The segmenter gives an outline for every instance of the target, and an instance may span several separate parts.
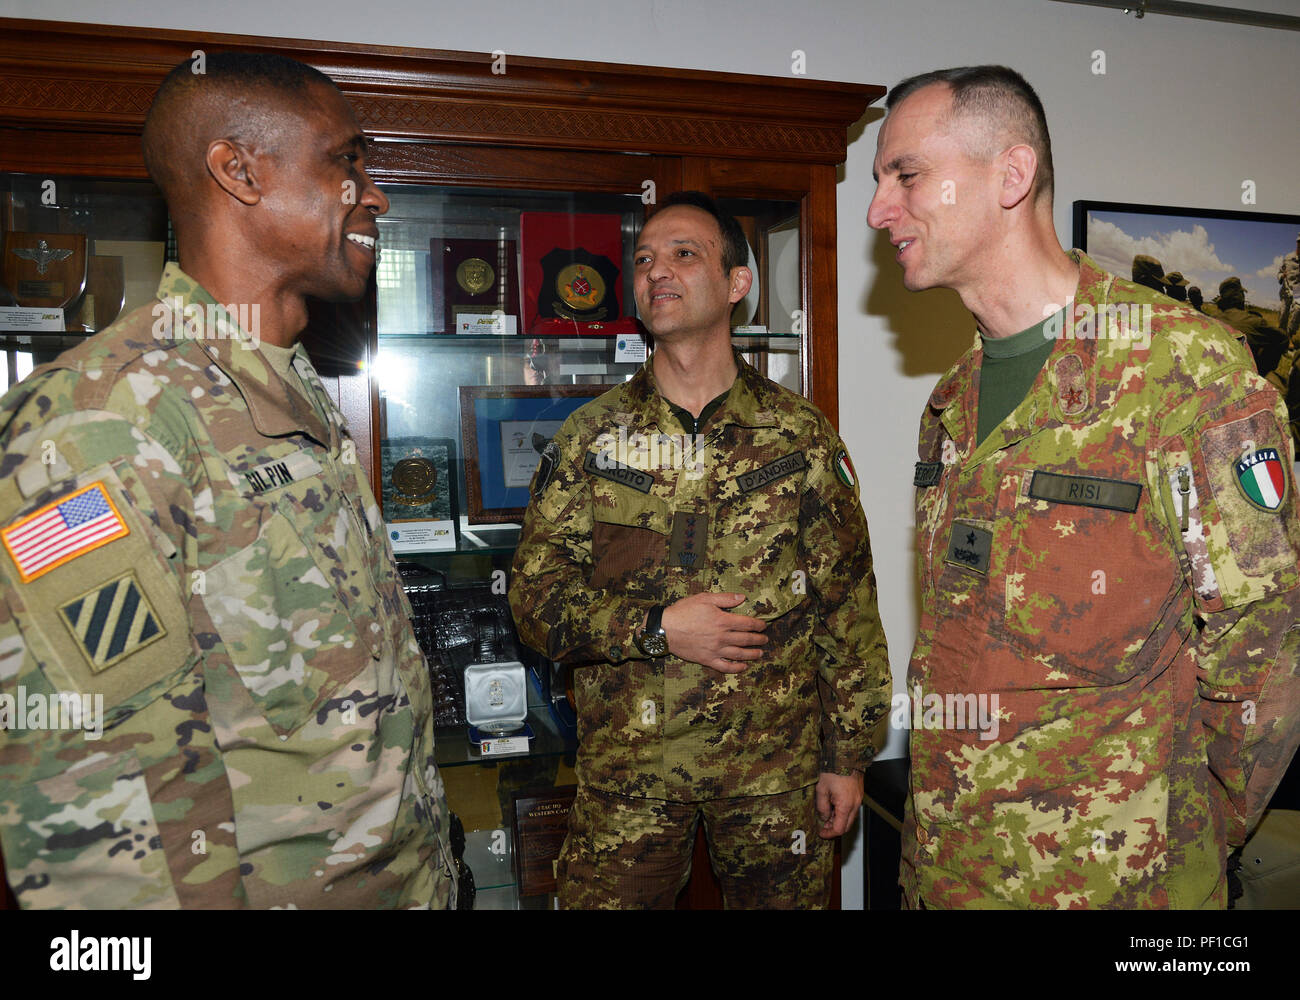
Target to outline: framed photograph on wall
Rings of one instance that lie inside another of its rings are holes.
[[[1236,282],[1244,292],[1243,311],[1252,311],[1268,326],[1284,329],[1288,317],[1281,315],[1290,296],[1281,277],[1289,255],[1293,268],[1300,231],[1300,215],[1155,206],[1083,200],[1073,203],[1073,242],[1105,270],[1159,289],[1175,298],[1203,307],[1213,316],[1224,291],[1229,293],[1229,307],[1235,307]]]
[[[466,481],[467,521],[472,524],[520,522],[527,506],[529,486],[544,447],[571,413],[613,387],[606,384],[528,386],[460,386],[461,429]]]

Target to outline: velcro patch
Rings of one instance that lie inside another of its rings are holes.
[[[669,564],[688,570],[699,569],[703,564],[703,559],[707,544],[709,515],[705,513],[679,511],[674,514],[670,549]]]
[[[547,443],[543,449],[537,470],[534,476],[532,493],[533,499],[540,499],[555,472],[559,458],[559,448],[553,440]]]
[[[1252,506],[1269,513],[1279,513],[1286,498],[1287,482],[1282,458],[1277,448],[1264,448],[1244,456],[1233,466],[1237,481],[1243,495]]]
[[[1032,476],[1028,493],[1032,499],[1133,513],[1137,510],[1142,488],[1141,484],[1090,476],[1074,476],[1035,471]]]
[[[990,561],[992,536],[991,531],[975,524],[954,520],[951,536],[945,558],[948,563],[987,576]]]
[[[249,488],[253,494],[260,494],[284,487],[298,481],[320,474],[322,469],[318,461],[306,450],[300,450],[282,458],[261,464],[242,473]]]
[[[916,462],[913,486],[918,487],[932,487],[940,481],[942,469],[942,462]]]
[[[163,637],[166,631],[138,583],[132,571],[114,580],[98,586],[63,604],[58,611],[94,674],[109,668],[138,650]]]
[[[777,459],[760,468],[738,476],[735,481],[741,493],[748,493],[763,487],[776,480],[806,469],[807,465],[803,452],[795,452]]]
[[[29,583],[53,569],[130,533],[120,513],[109,497],[102,481],[97,481],[43,507],[0,531],[0,538],[16,566],[22,583]]]
[[[605,453],[587,452],[582,468],[589,474],[623,485],[628,486],[647,495],[654,483],[654,477],[650,474],[602,457]]]

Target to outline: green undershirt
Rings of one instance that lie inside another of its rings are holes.
[[[1044,328],[1055,319],[1060,330],[1063,310],[1032,327],[1006,338],[990,338],[981,333],[983,352],[977,410],[978,416],[977,445],[1004,421],[1025,398],[1053,348],[1055,340],[1044,337]]]

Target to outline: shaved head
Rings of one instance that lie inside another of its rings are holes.
[[[947,84],[952,94],[951,110],[939,124],[945,131],[959,138],[968,155],[984,163],[1011,146],[1024,144],[1034,150],[1038,165],[1032,194],[1035,201],[1045,196],[1050,200],[1055,185],[1050,140],[1043,107],[1035,91],[1019,73],[1003,66],[974,66],[935,71],[906,79],[894,87],[887,96],[886,106],[891,111],[911,94],[932,84]]]
[[[175,219],[199,209],[193,197],[207,171],[205,160],[208,147],[214,140],[227,139],[258,151],[276,154],[275,144],[286,139],[283,121],[313,84],[337,89],[328,76],[311,67],[276,54],[210,53],[178,64],[163,81],[147,115],[143,135],[144,160],[150,177],[161,190]]]

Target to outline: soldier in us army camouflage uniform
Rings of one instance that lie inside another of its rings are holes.
[[[388,202],[363,171],[364,141],[350,107],[326,76],[281,57],[208,54],[204,74],[183,63],[164,81],[145,126],[145,160],[168,201],[187,272],[168,264],[158,298],[34,373],[0,402],[0,535],[0,712],[11,709],[0,734],[0,839],[11,885],[23,907],[446,907],[452,897],[441,780],[434,762],[430,686],[377,508],[347,430],[297,339],[306,321],[305,294],[339,300],[359,297],[374,263],[376,223]],[[102,736],[46,726],[16,728],[16,703],[56,692],[103,698]]]
[[[1002,67],[973,67],[913,77],[890,92],[876,160],[879,182],[868,221],[891,232],[908,288],[954,287],[980,323],[974,346],[940,380],[922,417],[915,481],[922,613],[907,684],[926,710],[911,735],[911,786],[905,820],[902,882],[909,905],[931,907],[1224,907],[1228,846],[1243,844],[1292,757],[1300,730],[1300,565],[1300,526],[1284,407],[1228,328],[1151,290],[1101,271],[1083,253],[1059,251],[1052,220],[1050,147],[1041,105],[1022,77]],[[980,699],[997,714],[998,725],[982,731],[958,725],[928,697]],[[1007,348],[1026,336],[1025,364],[1006,367]],[[942,202],[944,180],[956,184],[957,204]],[[993,251],[986,231],[1002,234]]]
[[[669,197],[645,226],[634,254],[637,309],[656,339],[656,352],[634,378],[574,413],[547,448],[536,476],[512,575],[510,599],[523,640],[552,658],[574,664],[579,727],[578,792],[560,862],[560,899],[565,907],[671,907],[687,880],[697,824],[703,820],[727,907],[826,907],[833,839],[847,830],[859,808],[863,772],[882,740],[891,686],[866,526],[851,465],[838,435],[811,403],[761,376],[730,349],[729,314],[750,287],[743,233],[702,194]]]

